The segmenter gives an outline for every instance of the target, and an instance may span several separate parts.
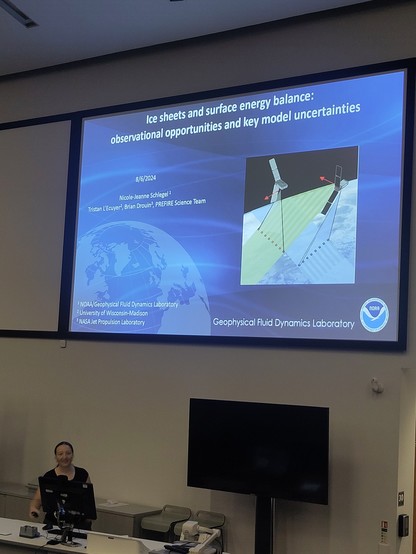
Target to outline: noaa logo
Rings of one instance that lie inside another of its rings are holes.
[[[371,298],[362,305],[360,312],[360,319],[362,324],[365,329],[371,332],[380,332],[386,325],[389,318],[389,311],[387,306],[384,301],[378,298]]]

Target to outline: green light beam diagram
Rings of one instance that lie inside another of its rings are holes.
[[[242,252],[241,285],[257,285],[261,279],[300,235],[317,214],[321,213],[334,190],[334,184],[329,184],[273,203],[263,222],[243,246]]]

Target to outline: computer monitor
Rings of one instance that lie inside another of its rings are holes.
[[[64,528],[68,528],[79,527],[86,520],[95,520],[97,517],[93,485],[90,483],[75,481],[70,481],[63,476],[57,478],[39,477],[39,484],[42,506],[45,513],[50,513],[55,515],[59,527]]]

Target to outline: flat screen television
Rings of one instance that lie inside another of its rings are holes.
[[[189,410],[189,429],[187,482],[188,486],[297,501],[324,504],[328,504],[329,432],[329,408],[323,407],[275,404],[191,398]],[[210,448],[205,448],[208,439]]]
[[[329,454],[329,408],[323,407],[229,401],[191,398],[189,409],[189,424],[187,486],[256,495],[255,534],[255,554],[271,554],[273,550],[275,499],[323,504],[328,504]]]
[[[356,347],[374,349],[404,349],[406,345],[408,250],[414,104],[414,61],[402,61],[167,98],[80,113],[78,144],[70,164],[79,168],[76,190],[68,203],[75,229],[74,262],[68,318],[70,336],[82,338],[141,338],[149,340],[187,339],[205,341]]]

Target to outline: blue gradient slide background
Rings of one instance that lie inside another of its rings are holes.
[[[400,252],[405,71],[381,74],[233,97],[217,98],[185,105],[171,105],[160,108],[86,119],[83,126],[76,250],[72,301],[71,330],[85,332],[190,334],[201,335],[391,341],[397,340],[398,297]],[[250,157],[330,149],[357,146],[359,150],[355,285],[240,286],[246,160]],[[91,237],[105,225],[123,223],[149,231],[163,259],[154,271],[155,251],[146,274],[146,288],[134,287],[135,275],[144,260],[131,263],[131,252],[125,240],[91,251]],[[121,302],[148,303],[145,312],[159,310],[156,326],[147,325],[150,314],[142,316],[143,324],[104,324],[103,302]],[[380,332],[369,332],[360,323],[360,308],[371,297],[381,298],[389,308],[389,322]],[[252,109],[223,114],[188,117],[189,109],[202,114],[209,107],[234,104],[267,98],[272,102],[268,110]],[[296,112],[355,105],[360,109],[339,115],[295,119]],[[182,135],[176,138],[167,138],[167,131],[207,124],[221,124],[222,129]],[[113,144],[114,137],[159,130],[163,137]],[[310,101],[273,105],[273,98],[308,93]],[[291,120],[272,124],[260,124],[263,116],[290,113]],[[108,280],[126,277],[126,270],[129,277],[115,294]],[[185,118],[165,122],[159,119],[182,112]],[[191,202],[183,205],[156,205],[163,200]],[[260,118],[257,128],[248,125],[248,119]],[[337,326],[314,325],[314,322],[338,322]],[[79,306],[84,306],[87,317],[80,318]],[[109,263],[110,249],[118,261]],[[226,122],[234,122],[235,128],[225,129]],[[353,326],[343,327],[340,322],[354,322]],[[155,300],[166,304],[160,308],[154,305]],[[142,207],[126,208],[126,204],[138,204]],[[278,321],[293,322],[283,327]],[[166,267],[172,269],[168,280]],[[149,116],[153,116],[155,123],[149,123]]]

